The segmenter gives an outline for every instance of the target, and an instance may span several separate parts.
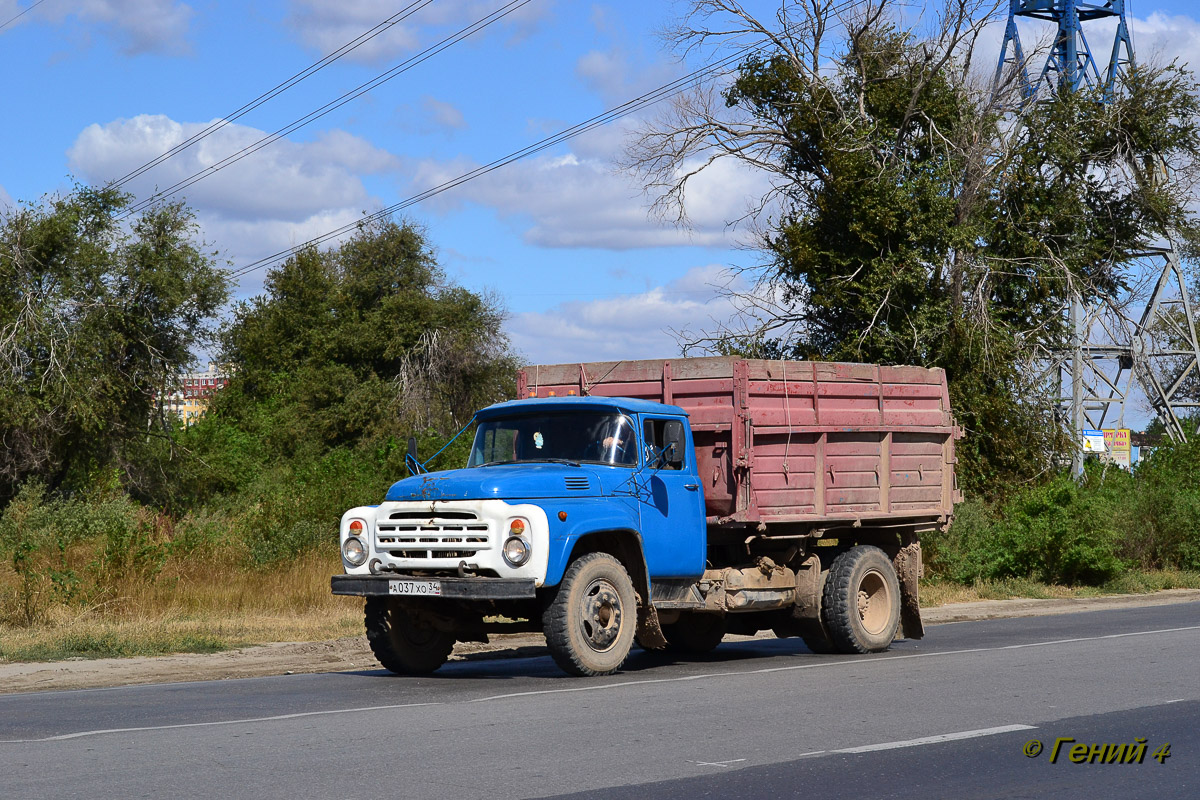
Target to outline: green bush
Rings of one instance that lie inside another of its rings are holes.
[[[1128,555],[1141,567],[1150,569],[1171,568],[1189,570],[1200,570],[1200,439],[1194,436],[1191,442],[1184,444],[1170,444],[1159,448],[1136,470],[1137,490],[1130,499],[1136,510],[1138,525],[1127,543]]]
[[[946,533],[929,537],[931,572],[961,583],[1021,577],[1049,583],[1100,585],[1122,573],[1127,566],[1121,554],[1133,521],[1127,494],[1133,489],[1134,479],[1122,470],[1091,467],[1079,484],[1066,474],[1057,475],[1046,483],[1014,493],[1000,506],[990,507],[976,500],[959,506],[954,523]]]

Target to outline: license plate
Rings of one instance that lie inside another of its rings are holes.
[[[389,595],[439,596],[442,594],[441,582],[435,581],[389,580]]]

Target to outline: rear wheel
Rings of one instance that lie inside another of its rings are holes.
[[[455,642],[453,635],[436,628],[416,610],[405,606],[401,601],[384,597],[367,597],[365,608],[365,621],[367,638],[371,649],[380,664],[393,673],[404,675],[428,674],[439,668],[448,658]]]
[[[663,632],[667,642],[667,651],[679,653],[702,654],[710,652],[720,644],[726,632],[726,618],[720,614],[687,613],[683,612],[677,622],[663,626]]]
[[[820,618],[834,648],[843,653],[867,653],[885,651],[894,639],[899,623],[900,601],[899,583],[891,561],[880,548],[872,546],[857,546],[838,556],[832,563],[824,587]]]
[[[592,553],[580,557],[569,566],[554,596],[543,613],[543,627],[552,658],[566,673],[579,676],[594,676],[610,674],[618,670],[628,656],[634,637],[637,619],[636,599],[632,583],[625,569],[617,559],[605,553]]]

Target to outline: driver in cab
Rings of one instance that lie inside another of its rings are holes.
[[[595,459],[609,463],[627,465],[633,465],[636,460],[636,449],[634,445],[634,431],[624,418],[616,417],[605,421],[594,434],[594,442],[590,449]]]

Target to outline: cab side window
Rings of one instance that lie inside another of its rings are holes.
[[[677,419],[645,419],[644,435],[647,451],[647,463],[652,469],[680,470],[684,468],[686,449],[683,422]]]

